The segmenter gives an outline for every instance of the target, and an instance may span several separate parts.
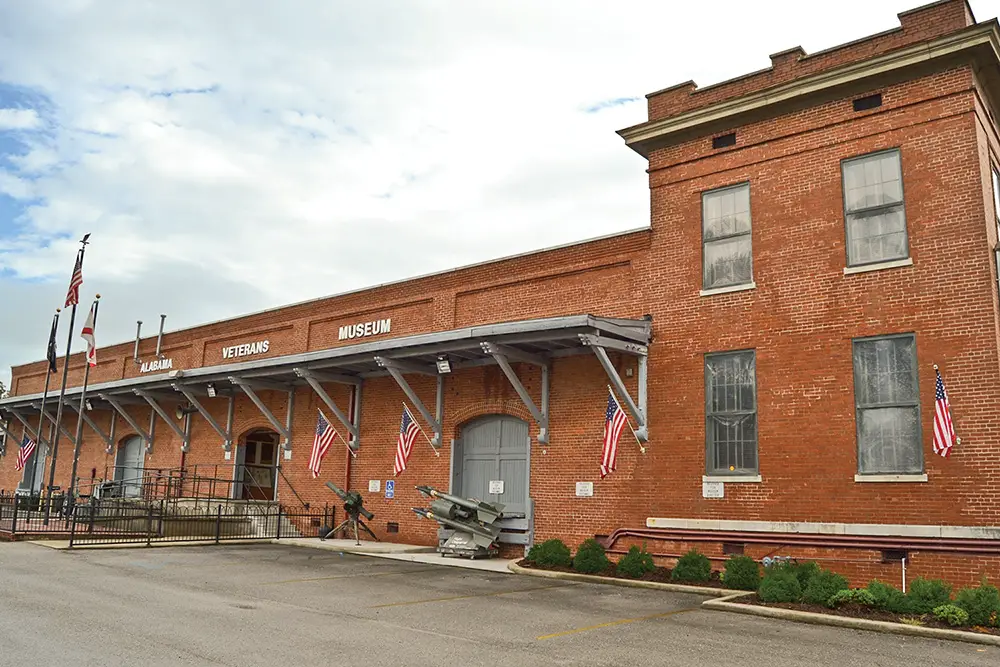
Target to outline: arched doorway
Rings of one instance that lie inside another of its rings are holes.
[[[455,444],[452,481],[452,493],[463,497],[476,498],[489,502],[499,502],[505,505],[504,513],[506,517],[527,517],[529,498],[530,464],[529,431],[527,423],[517,418],[503,415],[489,415],[474,419],[461,427],[460,436]],[[494,492],[503,487],[501,493],[490,493],[492,484]]]
[[[275,500],[276,469],[279,440],[279,433],[269,429],[257,429],[246,434],[238,447],[235,473],[234,498],[252,500]]]
[[[120,442],[117,448],[113,478],[118,495],[122,497],[140,497],[142,490],[142,481],[144,469],[144,460],[145,456],[143,439],[137,435],[133,435]]]

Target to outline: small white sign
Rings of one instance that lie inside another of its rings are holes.
[[[233,358],[264,353],[268,352],[269,348],[269,340],[264,340],[221,348],[223,359]]]
[[[369,480],[368,490],[371,492],[376,493],[380,491],[381,485],[381,480]]]
[[[724,482],[703,482],[703,498],[724,498]]]
[[[224,454],[224,459],[227,460],[231,460],[232,456],[232,452],[230,451],[225,451]]]
[[[576,482],[576,497],[593,497],[593,482]]]
[[[284,452],[284,459],[287,460],[291,460],[292,458],[292,450],[290,449],[285,449]]]
[[[504,492],[504,480],[491,480],[489,483],[489,493],[492,495],[502,495]]]
[[[146,373],[154,371],[168,370],[173,368],[172,358],[166,358],[164,359],[156,359],[152,361],[144,362],[140,365],[140,373]]]

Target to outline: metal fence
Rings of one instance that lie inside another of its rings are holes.
[[[68,539],[70,547],[92,544],[132,544],[220,542],[239,540],[267,540],[288,537],[318,537],[321,527],[334,527],[335,507],[330,505],[311,509],[254,501],[183,499],[153,501],[124,498],[91,499],[73,504],[53,504],[46,522],[43,500],[36,496],[0,496],[0,534],[9,539]]]

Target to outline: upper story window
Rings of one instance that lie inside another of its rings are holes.
[[[749,184],[745,183],[702,193],[703,242],[703,289],[712,289],[747,284],[752,282],[751,218],[749,200]]]
[[[854,340],[853,351],[859,474],[917,474],[922,472],[923,464],[915,336],[906,334]]]
[[[900,152],[895,149],[844,160],[842,164],[846,225],[848,266],[855,266],[904,259],[909,256],[909,250],[903,197]]]

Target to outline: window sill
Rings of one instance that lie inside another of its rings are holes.
[[[744,291],[755,289],[756,285],[754,281],[746,284],[737,285],[708,289],[703,289],[699,292],[701,297],[707,296]]]
[[[902,483],[927,482],[927,473],[922,474],[881,474],[855,475],[855,482],[870,483]]]
[[[761,475],[706,475],[702,477],[703,482],[712,483],[718,482],[729,483],[761,483],[762,479]]]
[[[912,257],[909,258],[850,267],[845,267],[843,271],[845,275],[850,275],[860,273],[903,267],[913,265]]]

